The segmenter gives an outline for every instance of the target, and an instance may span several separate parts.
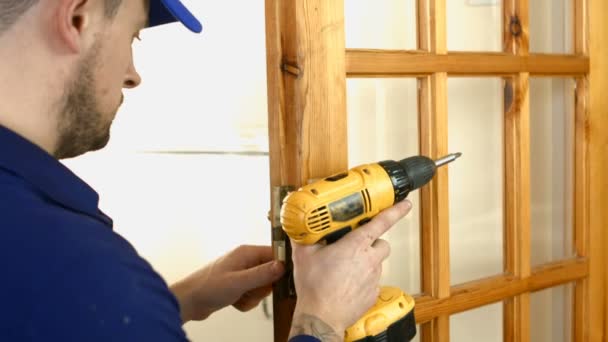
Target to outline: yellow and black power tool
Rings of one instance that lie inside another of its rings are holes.
[[[405,199],[410,192],[423,186],[432,179],[438,167],[449,163],[460,157],[460,152],[446,156],[435,161],[423,156],[415,156],[399,161],[387,161],[359,166],[346,172],[334,175],[303,187],[291,193],[284,199],[280,217],[283,229],[293,241],[302,244],[313,244],[324,241],[328,243],[334,242],[349,232],[365,224],[382,211]],[[414,299],[396,287],[383,287],[376,303],[365,315],[345,332],[345,342],[401,342],[411,340],[416,334],[416,325],[414,315]]]

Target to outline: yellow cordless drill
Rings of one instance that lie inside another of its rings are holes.
[[[280,217],[283,230],[295,242],[302,244],[314,244],[322,241],[333,243],[349,232],[367,223],[380,212],[405,199],[410,192],[423,186],[432,179],[438,167],[449,163],[460,157],[460,152],[446,156],[435,161],[423,156],[415,156],[399,161],[387,161],[359,166],[346,172],[334,175],[303,187],[291,193],[284,199]],[[345,342],[401,342],[411,340],[416,334],[416,325],[414,315],[414,299],[396,287],[383,287],[376,303],[370,310],[345,332]]]

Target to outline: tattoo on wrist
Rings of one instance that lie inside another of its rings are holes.
[[[319,318],[318,317],[306,314],[299,314],[293,319],[290,337],[301,335],[308,335],[313,336],[319,339],[323,342],[342,342],[344,339],[343,333],[339,334],[331,327]]]

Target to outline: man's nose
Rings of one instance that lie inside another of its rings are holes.
[[[142,81],[141,77],[139,74],[136,70],[133,64],[131,64],[131,65],[124,81],[124,83],[123,87],[129,89],[135,88],[136,87],[140,85]]]

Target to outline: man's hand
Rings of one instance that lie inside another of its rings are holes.
[[[382,269],[382,262],[390,255],[390,247],[387,242],[379,238],[411,210],[411,203],[405,200],[379,214],[367,224],[351,232],[335,243],[325,246],[319,244],[310,246],[298,245],[292,241],[295,285],[298,297],[290,335],[308,334],[325,341],[344,341],[344,331],[358,320],[370,308],[374,305],[380,292],[379,282]]]
[[[272,283],[278,280],[284,273],[284,267],[282,263],[273,260],[273,255],[271,247],[263,246],[241,246],[185,279],[172,286],[171,289],[179,301],[182,319],[183,323],[193,320],[203,320],[216,311],[227,306],[232,305],[240,311],[247,311],[256,307],[262,299],[269,295],[272,290]]]

